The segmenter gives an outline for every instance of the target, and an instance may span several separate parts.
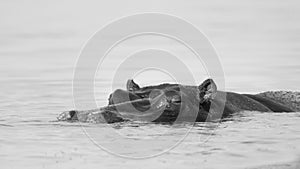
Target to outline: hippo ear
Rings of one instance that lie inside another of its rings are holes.
[[[134,79],[130,79],[127,81],[126,88],[128,91],[135,91],[140,89],[139,85],[136,84],[133,80]]]
[[[208,101],[214,99],[217,93],[217,87],[215,83],[212,79],[209,79],[205,80],[201,85],[200,84],[198,88],[200,92],[200,97],[201,101],[200,102],[202,103],[206,101]]]

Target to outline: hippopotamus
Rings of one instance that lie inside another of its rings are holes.
[[[58,118],[59,120],[87,122],[104,123],[111,123],[135,120],[154,122],[202,122],[218,120],[229,117],[235,113],[243,111],[276,112],[293,112],[299,110],[294,107],[289,107],[279,102],[275,99],[259,94],[240,94],[232,92],[219,91],[215,82],[211,79],[206,80],[198,86],[193,86],[178,84],[172,84],[166,83],[158,85],[141,87],[135,83],[133,79],[128,79],[125,90],[121,89],[117,89],[109,96],[108,105],[97,109],[89,110],[75,110],[63,112]]]

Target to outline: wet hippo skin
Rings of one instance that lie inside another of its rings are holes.
[[[198,86],[191,86],[176,84],[163,84],[152,86],[141,87],[131,79],[127,81],[126,90],[118,89],[111,94],[108,99],[109,105],[97,109],[91,110],[75,111],[75,110],[63,112],[58,118],[58,120],[89,122],[100,123],[111,123],[120,122],[128,120],[133,120],[157,122],[178,122],[185,121],[198,122],[211,121],[226,117],[238,112],[245,111],[276,112],[290,112],[297,111],[292,107],[288,107],[271,98],[265,97],[261,95],[245,94],[241,94],[230,92],[218,91],[215,83],[212,79],[208,79]]]

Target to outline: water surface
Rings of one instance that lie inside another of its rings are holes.
[[[217,124],[196,124],[185,139],[176,147],[156,157],[137,160],[119,157],[102,150],[87,137],[79,123],[56,122],[56,117],[60,112],[73,109],[72,80],[76,60],[81,48],[89,37],[97,30],[112,19],[145,11],[169,13],[184,18],[202,30],[210,39],[217,49],[225,73],[226,89],[231,91],[255,93],[270,90],[299,90],[300,79],[296,77],[300,72],[299,58],[300,30],[299,5],[297,0],[282,1],[278,0],[258,1],[196,1],[184,3],[180,1],[152,1],[147,2],[136,1],[126,2],[116,1],[105,5],[101,2],[67,1],[28,1],[24,2],[10,1],[2,1],[0,7],[1,28],[0,37],[0,81],[1,85],[0,96],[0,163],[3,168],[135,168],[198,168],[216,169],[222,168],[248,168],[273,164],[289,163],[298,160],[300,150],[299,141],[300,137],[299,113],[275,113],[243,112],[233,119]],[[93,137],[100,138],[107,136],[101,143],[112,147],[120,138],[110,135],[109,130],[122,134],[123,145],[132,144],[133,140],[160,137],[163,131],[170,131],[161,139],[157,139],[152,145],[162,144],[166,141],[174,142],[193,126],[188,124],[179,126],[158,125],[137,123],[127,123],[118,125],[106,125],[84,124],[85,128],[93,132]],[[96,99],[99,105],[105,105],[110,91],[110,76],[101,76],[97,82]],[[165,75],[157,76],[146,75],[137,79],[142,85],[162,83],[169,80]],[[147,154],[158,154],[166,149],[146,145]],[[124,155],[133,156],[137,152],[124,150]],[[118,82],[117,87],[123,88],[126,82]],[[198,84],[207,77],[202,76],[197,80]],[[113,62],[121,61],[117,57]],[[108,63],[106,72],[110,71]],[[186,62],[193,63],[193,59]],[[181,57],[185,58],[184,52]]]

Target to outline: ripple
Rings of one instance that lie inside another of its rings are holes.
[[[1,126],[4,127],[15,127],[12,125],[4,124],[0,124],[0,128]]]

